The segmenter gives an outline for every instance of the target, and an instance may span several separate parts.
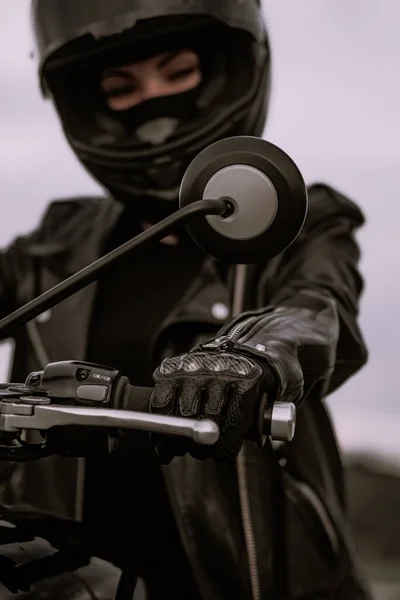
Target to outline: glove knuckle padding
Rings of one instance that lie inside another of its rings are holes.
[[[157,371],[160,375],[170,375],[174,374],[178,369],[179,371],[181,360],[181,356],[176,356],[174,357],[170,357],[166,359],[164,359],[161,365]]]

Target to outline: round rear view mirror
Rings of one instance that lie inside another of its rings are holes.
[[[282,150],[273,144],[257,137],[239,136],[218,141],[200,152],[188,167],[182,180],[180,191],[180,208],[199,200],[225,198],[227,202],[227,215],[210,215],[187,226],[187,230],[195,241],[206,251],[221,260],[231,263],[245,264],[261,262],[277,255],[287,248],[296,238],[302,229],[306,217],[308,202],[306,185],[300,172],[293,160]]]

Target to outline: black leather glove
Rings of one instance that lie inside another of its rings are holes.
[[[215,446],[204,447],[176,438],[168,440],[165,444],[161,439],[157,445],[161,462],[169,462],[174,455],[181,455],[187,452],[199,460],[211,457],[218,459],[227,459],[235,457],[240,451],[243,441],[250,433],[255,423],[262,392],[271,389],[275,380],[272,372],[267,365],[237,352],[211,351],[192,352],[166,359],[154,373],[155,390],[151,402],[151,412],[193,418],[208,418],[218,423],[221,433],[220,438]]]

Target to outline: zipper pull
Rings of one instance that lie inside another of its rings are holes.
[[[233,348],[233,343],[229,337],[225,335],[217,338],[213,341],[202,345],[202,349],[208,350],[223,351],[228,351]]]

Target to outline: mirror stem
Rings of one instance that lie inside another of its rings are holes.
[[[129,253],[150,243],[157,242],[176,230],[178,225],[186,224],[197,219],[201,216],[210,215],[224,215],[227,210],[227,204],[224,198],[213,200],[201,200],[181,209],[107,254],[15,311],[0,321],[0,340],[10,336],[16,328],[26,323],[98,279],[108,268]]]

